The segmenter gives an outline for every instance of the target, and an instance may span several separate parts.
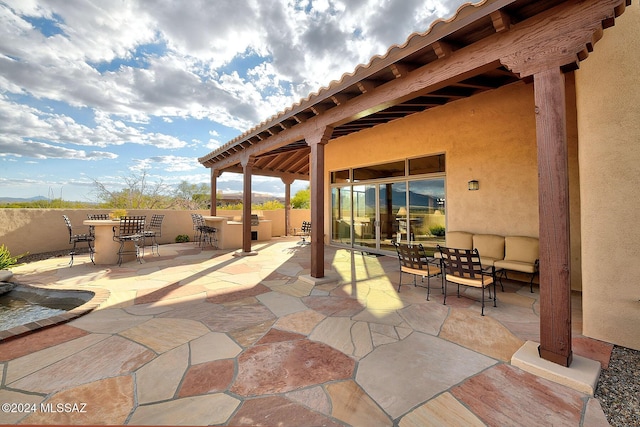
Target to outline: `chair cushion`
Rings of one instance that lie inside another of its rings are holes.
[[[441,273],[440,268],[431,265],[427,267],[426,264],[423,269],[401,266],[401,271],[405,273],[426,277],[436,275]]]
[[[498,259],[490,257],[481,256],[480,259],[481,264],[484,268],[488,267],[495,266],[497,262],[502,261],[502,259]]]
[[[505,256],[505,239],[503,236],[488,234],[477,234],[473,236],[473,248],[477,249],[482,259],[502,260]]]
[[[518,261],[533,264],[539,257],[539,239],[534,237],[514,236],[505,237],[505,255],[504,259],[510,261]]]
[[[484,287],[489,285],[493,283],[493,278],[490,276],[484,276],[472,279],[472,278],[463,277],[447,274],[445,279],[450,282],[467,286],[478,287]]]
[[[468,232],[460,231],[450,231],[446,233],[446,246],[451,248],[462,249],[473,249],[473,234]]]
[[[502,269],[515,271],[532,274],[536,272],[535,263],[524,262],[520,261],[504,260],[499,261],[495,262],[494,266],[498,269]]]

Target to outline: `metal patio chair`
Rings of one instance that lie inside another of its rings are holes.
[[[157,239],[159,237],[161,237],[162,224],[164,215],[158,214],[153,214],[151,220],[147,226],[143,233],[145,241],[145,247],[146,245],[146,239],[150,239],[151,241],[152,255],[154,252],[155,247],[155,252],[159,257],[159,245]]]
[[[77,243],[87,243],[89,251],[91,262],[95,264],[93,255],[94,253],[94,249],[91,243],[95,241],[95,236],[91,233],[75,233],[72,225],[70,220],[67,215],[62,214],[63,217],[69,232],[69,244],[73,244],[73,247],[70,253],[70,259],[69,266],[72,267],[74,260],[74,256],[76,253],[76,247]]]
[[[402,274],[405,273],[413,275],[413,282],[414,286],[423,286],[417,284],[416,277],[420,276],[423,281],[426,276],[427,280],[427,301],[430,297],[430,278],[436,276],[441,273],[440,264],[440,260],[436,260],[428,257],[422,244],[414,244],[400,243],[394,241],[393,243],[396,249],[400,265],[400,279],[398,289],[399,293],[402,285]]]
[[[199,246],[202,246],[208,243],[213,247],[217,248],[217,229],[213,227],[207,225],[202,215],[193,213],[191,215],[193,224],[194,234],[194,241],[197,241]]]
[[[457,294],[460,298],[460,285],[483,289],[481,303],[482,306],[481,315],[484,316],[485,299],[485,288],[489,288],[489,299],[491,299],[491,292],[490,285],[493,284],[494,292],[493,301],[496,308],[496,285],[495,270],[483,268],[478,250],[450,248],[438,245],[437,247],[440,252],[444,270],[444,297],[443,304],[446,305],[447,287],[448,281],[457,285]]]
[[[146,216],[122,216],[119,221],[119,225],[113,227],[113,240],[120,243],[120,247],[118,251],[118,266],[121,266],[123,255],[135,253],[137,261],[142,264],[142,256],[144,253],[144,229]],[[126,243],[133,242],[135,249],[133,250],[126,249]]]
[[[310,238],[311,228],[311,222],[307,221],[303,221],[301,227],[302,228],[294,228],[294,230],[293,235],[296,236],[301,237],[301,241],[302,242],[298,243],[304,245],[310,243],[305,239]]]
[[[87,219],[90,220],[108,220],[109,218],[109,214],[87,214]],[[95,236],[95,227],[93,226],[89,226],[89,232],[90,234]]]

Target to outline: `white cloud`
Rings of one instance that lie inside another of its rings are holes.
[[[383,54],[391,44],[402,44],[413,31],[425,31],[436,16],[448,16],[463,0],[195,0],[187,2],[176,0],[3,0],[0,4],[0,157],[37,159],[44,164],[52,159],[113,160],[115,170],[135,170],[148,166],[172,176],[199,168],[185,159],[194,159],[313,93],[377,54]],[[126,144],[149,149],[148,158],[140,160],[139,153],[130,154]],[[208,123],[225,133],[209,132],[201,124]],[[189,124],[198,120],[198,133],[190,133]]]

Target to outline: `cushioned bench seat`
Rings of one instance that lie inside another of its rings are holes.
[[[534,278],[538,271],[539,247],[539,238],[520,236],[509,236],[505,238],[505,255],[503,260],[494,262],[495,268],[504,270],[505,278],[507,270],[531,274],[530,285],[530,289],[533,293],[532,283]]]
[[[506,270],[531,274],[530,285],[531,292],[534,278],[538,272],[539,242],[538,238],[522,236],[503,236],[491,234],[475,234],[463,231],[448,231],[446,235],[446,246],[451,248],[464,249],[478,249],[482,266],[486,269],[490,268],[501,272],[501,276],[506,277]],[[440,259],[440,253],[436,252],[434,256]]]

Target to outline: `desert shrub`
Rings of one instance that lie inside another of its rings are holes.
[[[11,256],[10,252],[3,243],[0,247],[0,270],[8,269],[10,267],[18,264],[18,259],[25,255]]]

